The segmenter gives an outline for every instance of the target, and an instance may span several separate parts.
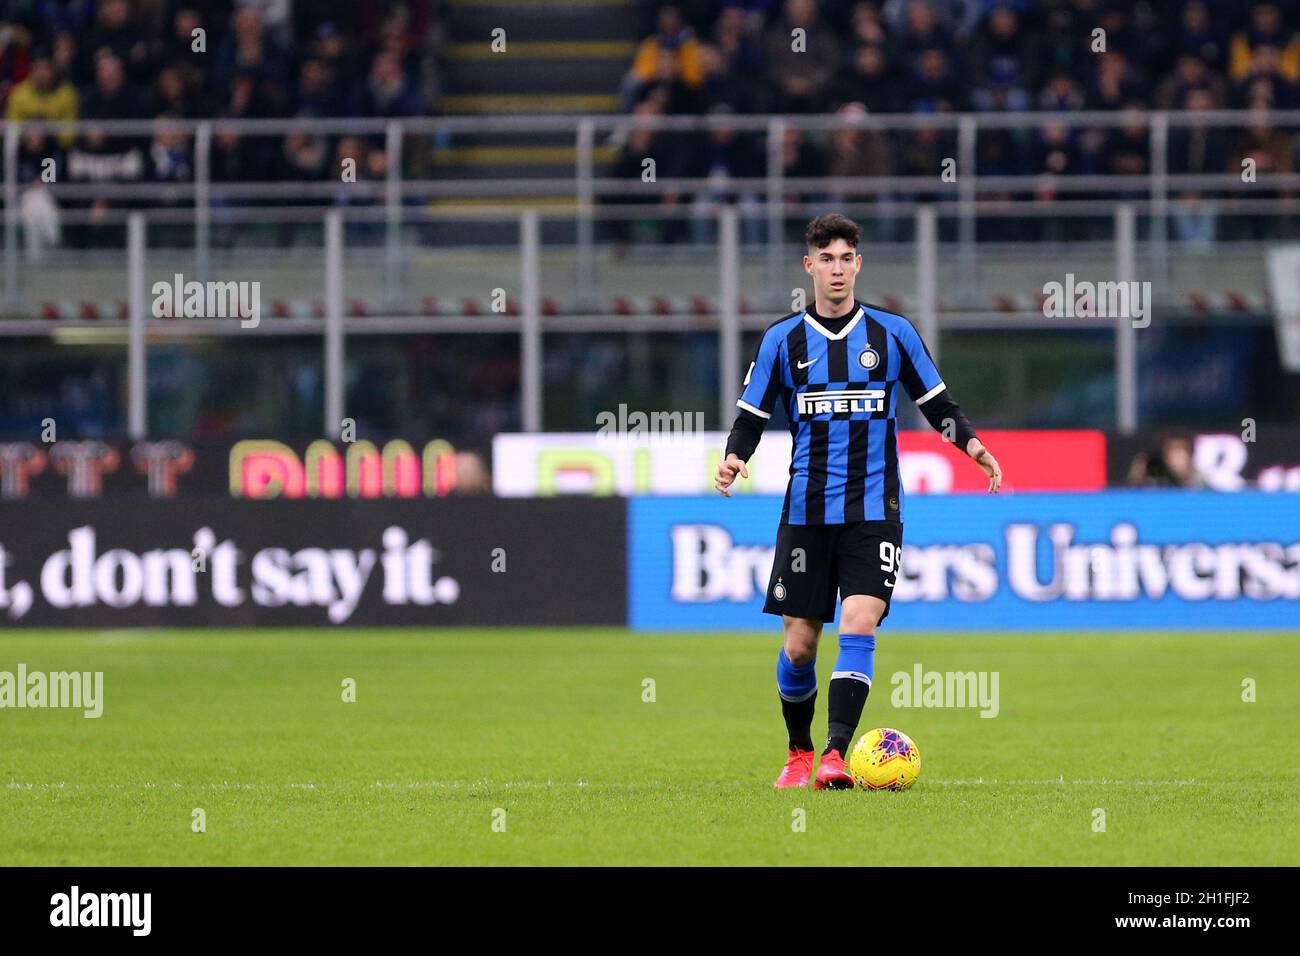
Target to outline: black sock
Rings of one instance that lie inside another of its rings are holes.
[[[849,746],[857,727],[871,687],[863,681],[842,677],[831,680],[828,700],[829,732],[826,748],[823,755],[833,749],[838,750],[841,756],[847,759]]]
[[[789,748],[806,751],[814,750],[811,734],[811,727],[814,715],[817,694],[815,690],[806,700],[793,702],[781,698],[783,714],[787,728]]]

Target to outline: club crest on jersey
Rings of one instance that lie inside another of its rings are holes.
[[[879,354],[873,349],[869,347],[859,354],[858,361],[861,367],[867,370],[872,370],[876,368],[879,363]]]
[[[783,601],[786,596],[786,588],[779,578],[773,589],[773,598],[778,601]]]
[[[830,391],[806,391],[798,393],[798,411],[801,418],[820,414],[851,413],[872,413],[884,411],[885,390],[881,389],[846,389]]]

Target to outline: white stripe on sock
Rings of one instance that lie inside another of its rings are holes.
[[[872,682],[871,678],[864,673],[853,671],[834,671],[831,676],[832,680],[843,678],[857,680],[870,686]]]

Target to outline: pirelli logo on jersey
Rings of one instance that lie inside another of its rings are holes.
[[[822,414],[851,413],[876,413],[884,411],[886,393],[884,389],[846,389],[830,391],[806,391],[798,393],[798,411],[801,418]]]

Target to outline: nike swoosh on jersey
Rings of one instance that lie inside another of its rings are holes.
[[[810,366],[820,360],[820,356],[818,359],[814,359],[806,362],[801,361],[797,362],[797,368],[801,370]]]

